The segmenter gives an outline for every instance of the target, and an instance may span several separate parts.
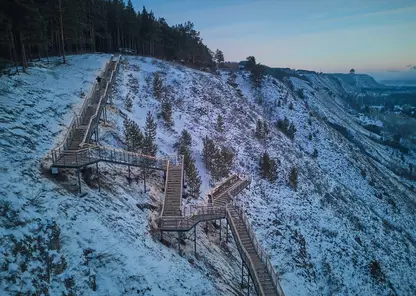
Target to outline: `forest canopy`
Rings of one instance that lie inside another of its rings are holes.
[[[199,32],[195,30],[193,22],[188,22],[171,26],[167,24],[164,18],[156,18],[152,11],[148,11],[145,7],[140,11],[135,11],[131,1],[113,0],[0,0],[0,58],[2,63],[12,63],[16,66],[20,65],[25,69],[28,65],[28,60],[55,55],[62,56],[65,64],[65,54],[96,52],[115,52],[122,48],[126,48],[140,55],[151,56],[193,64],[197,66],[211,66],[213,62],[213,54],[203,42]]]

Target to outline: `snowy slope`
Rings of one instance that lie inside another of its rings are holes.
[[[108,108],[108,121],[102,122],[99,143],[124,148],[123,121],[126,116],[137,122],[143,128],[147,110],[158,116],[160,104],[153,95],[153,78],[156,71],[160,72],[167,90],[166,95],[174,102],[173,111],[174,124],[172,128],[166,127],[162,119],[158,118],[157,141],[159,155],[174,153],[173,146],[184,127],[192,134],[192,153],[203,181],[201,198],[197,199],[186,198],[185,204],[203,203],[211,186],[209,173],[205,170],[201,156],[203,136],[208,135],[233,148],[237,155],[231,170],[253,174],[252,189],[241,196],[260,242],[265,246],[279,275],[286,295],[413,295],[415,290],[413,269],[416,265],[416,227],[415,223],[416,197],[408,188],[409,184],[392,173],[388,166],[396,161],[396,156],[372,140],[373,134],[361,127],[358,119],[347,113],[341,96],[356,91],[354,86],[326,75],[307,74],[307,80],[292,78],[293,91],[281,82],[267,76],[260,90],[252,91],[247,73],[237,73],[237,89],[227,84],[228,73],[210,74],[153,59],[129,57],[128,64],[120,69],[114,93],[114,105]],[[204,223],[197,227],[197,258],[193,254],[192,232],[182,241],[179,254],[177,234],[164,234],[167,246],[158,241],[155,231],[155,220],[161,205],[163,178],[155,172],[148,182],[149,191],[144,193],[139,169],[132,169],[133,183],[127,180],[127,168],[108,164],[100,164],[100,182],[102,191],[98,193],[95,167],[90,178],[85,177],[82,196],[76,193],[76,179],[73,171],[62,171],[58,180],[52,177],[47,169],[48,159],[41,161],[63,135],[73,111],[82,104],[79,94],[81,87],[86,91],[108,56],[87,55],[70,57],[70,66],[39,67],[32,69],[30,75],[0,79],[1,150],[0,181],[1,204],[0,277],[0,295],[14,295],[19,292],[42,291],[46,294],[105,295],[238,295],[240,288],[241,266],[234,243],[219,243],[219,231],[210,226],[207,234]],[[278,179],[274,185],[259,178],[257,171],[259,157],[264,150],[278,160]],[[284,116],[296,125],[297,131],[293,142],[272,125]],[[253,136],[257,118],[268,121],[271,132],[266,140],[260,141]],[[291,167],[299,168],[299,183],[296,192],[287,185]],[[214,131],[218,114],[223,116],[226,133],[221,135]],[[134,99],[131,113],[125,109],[124,99],[128,95]],[[296,96],[298,87],[304,90],[305,100]],[[336,129],[337,125],[347,127],[348,134]],[[318,152],[318,158],[311,157],[315,148]]]
[[[147,210],[140,209],[137,205],[148,204],[151,200],[148,195],[160,197],[160,184],[147,195],[138,194],[138,187],[127,187],[125,178],[117,171],[118,183],[106,185],[106,166],[103,170],[102,186],[106,189],[98,192],[96,187],[90,189],[84,184],[84,194],[80,196],[76,193],[76,181],[73,171],[61,171],[60,177],[55,180],[50,174],[48,158],[44,164],[43,159],[63,136],[73,114],[82,105],[81,90],[87,92],[110,55],[82,55],[68,57],[68,65],[39,63],[25,74],[17,76],[0,78],[0,152],[0,210],[2,214],[0,226],[0,295],[200,295],[214,295],[219,294],[213,284],[213,278],[205,276],[207,271],[193,266],[176,252],[154,240],[149,227]]]
[[[201,162],[202,138],[206,135],[218,137],[215,131],[216,119],[219,113],[224,117],[226,131],[221,141],[235,149],[237,156],[233,169],[254,174],[254,184],[250,193],[243,198],[257,233],[271,254],[272,260],[281,276],[282,285],[287,295],[346,294],[386,294],[390,293],[409,294],[414,290],[411,268],[415,263],[415,197],[405,182],[393,174],[385,165],[394,160],[378,144],[371,140],[371,135],[358,124],[356,119],[347,113],[340,96],[355,90],[347,84],[335,82],[333,78],[324,75],[311,77],[308,82],[298,79],[293,80],[294,90],[304,88],[305,100],[298,98],[295,93],[280,82],[268,76],[260,91],[252,91],[247,73],[239,73],[236,80],[243,97],[239,96],[237,90],[227,84],[228,74],[224,72],[217,76],[146,58],[137,59],[131,58],[120,76],[116,109],[144,126],[145,113],[149,110],[156,115],[160,112],[160,104],[153,95],[153,76],[156,71],[160,72],[167,87],[169,98],[174,101],[174,126],[170,129],[159,119],[158,138],[159,154],[174,152],[172,146],[183,128],[189,129],[193,138],[193,154],[203,181],[203,194],[209,187],[209,175]],[[269,138],[261,143],[253,136],[257,118],[266,119],[271,128],[276,119],[286,117],[296,125],[297,130],[294,142],[273,127]],[[279,161],[279,178],[275,185],[257,178],[258,158],[265,149]],[[289,170],[296,166],[300,171],[298,191],[293,191],[287,184]],[[123,101],[129,92],[133,97],[133,110],[129,113],[124,107]],[[330,124],[347,125],[352,135],[343,135]],[[117,142],[112,135],[116,133],[109,129],[103,139],[107,143],[113,144]],[[115,115],[117,133],[122,130],[122,117]],[[315,148],[319,153],[317,160],[310,157]],[[371,273],[371,267],[380,265],[380,269]],[[261,106],[257,104],[259,96],[264,100]],[[138,85],[133,85],[132,78],[137,78]],[[276,100],[281,100],[281,107],[277,107]],[[294,107],[292,111],[289,107],[290,102]],[[328,89],[332,90],[332,95],[328,94]]]

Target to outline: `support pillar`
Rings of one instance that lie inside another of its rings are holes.
[[[248,296],[250,295],[250,275],[248,272],[248,289],[247,287],[248,291]]]
[[[197,225],[195,225],[194,230],[194,250],[195,258],[197,256],[196,249],[196,238],[197,240],[196,233],[196,229]]]
[[[178,251],[181,256],[181,252],[180,239],[180,232],[178,232]]]
[[[99,176],[100,178],[98,163],[97,161],[96,166],[97,175],[98,187],[100,193],[100,179]]]
[[[228,243],[228,235],[229,237],[228,232],[228,219],[226,219],[226,243]]]
[[[79,189],[79,193],[81,193],[81,187],[80,172],[80,168],[77,169],[77,174]]]
[[[221,244],[222,234],[222,219],[220,219],[220,227],[219,231],[220,229],[220,234],[219,239],[220,237],[220,242]]]
[[[129,166],[128,164],[128,174],[129,184],[130,186],[131,179],[130,175],[131,176],[130,164]]]
[[[160,235],[160,241],[163,241],[163,231],[161,231],[160,233],[161,237]]]
[[[144,179],[143,177],[144,181],[144,193],[146,193],[146,168],[143,173]]]
[[[242,269],[241,280],[241,287],[243,287],[244,272],[244,263],[242,260],[242,266],[241,271]]]

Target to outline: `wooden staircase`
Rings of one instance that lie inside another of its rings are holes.
[[[182,208],[181,203],[182,199],[183,177],[183,164],[178,165],[169,165],[167,172],[165,187],[165,197],[162,215],[165,216],[176,216],[178,217],[182,215]]]
[[[251,275],[253,278],[253,282],[259,295],[266,295],[264,296],[273,295],[284,295],[278,283],[274,282],[270,274],[266,265],[260,256],[250,235],[246,224],[246,220],[244,220],[239,209],[235,207],[230,207],[228,213],[227,217],[229,220],[229,224],[236,241],[239,250],[243,260],[249,270]]]

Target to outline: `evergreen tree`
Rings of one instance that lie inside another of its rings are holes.
[[[263,139],[264,137],[264,126],[262,121],[260,120],[262,119],[258,119],[256,125],[255,136],[259,139]]]
[[[155,142],[156,140],[156,133],[157,125],[151,112],[150,111],[147,113],[146,120],[145,130],[144,134],[143,145],[142,153],[146,155],[155,156],[157,151],[157,146]]]
[[[133,121],[129,119],[125,119],[123,123],[124,129],[124,134],[126,146],[126,150],[134,152],[138,152],[142,149],[143,139],[143,135],[138,125]]]
[[[172,126],[173,125],[172,116],[172,105],[170,101],[166,99],[164,99],[161,105],[161,115],[164,120],[168,126]]]
[[[294,109],[293,102],[290,102],[289,107],[290,110],[293,110]]]
[[[212,166],[212,161],[217,153],[217,148],[213,140],[209,138],[206,136],[203,140],[203,149],[202,153],[205,166],[208,170],[211,170]]]
[[[124,103],[125,107],[127,111],[131,112],[132,106],[132,99],[130,95],[127,95],[125,100]]]
[[[224,126],[223,125],[223,119],[221,114],[218,114],[217,121],[216,129],[218,133],[219,132],[222,133],[223,131]]]
[[[268,178],[270,169],[270,158],[268,153],[266,152],[265,151],[260,159],[259,168],[260,166],[260,174],[262,178]]]
[[[179,155],[183,155],[188,151],[191,146],[192,142],[192,139],[190,134],[185,128],[182,132],[180,137],[178,141],[174,144],[174,148],[178,153]]]
[[[256,89],[261,87],[263,80],[265,71],[263,65],[259,64],[256,64],[251,71],[250,76],[251,81],[254,88]]]
[[[0,38],[2,45],[0,49],[0,58],[7,60],[16,66],[21,65],[23,69],[27,68],[29,59],[59,55],[66,64],[66,54],[101,51],[106,52],[113,52],[127,48],[140,54],[164,58],[168,60],[179,60],[199,66],[211,67],[215,64],[208,48],[203,42],[199,32],[195,30],[193,23],[188,22],[170,27],[163,18],[156,18],[154,14],[143,7],[142,11],[135,11],[131,0],[125,1],[117,0],[20,0],[18,1],[0,1]]]
[[[217,49],[215,53],[215,59],[218,64],[224,63],[224,56],[222,51],[218,49]]]
[[[214,180],[217,181],[224,177],[226,177],[229,173],[229,171],[233,161],[234,155],[233,151],[230,148],[222,146],[224,147],[217,148],[213,157],[210,171]]]
[[[250,56],[246,58],[246,64],[245,68],[246,70],[251,71],[255,68],[256,64],[256,60],[254,56]]]
[[[154,75],[153,85],[154,91],[154,95],[156,99],[160,100],[162,96],[163,84],[162,79],[159,72],[156,72]]]
[[[275,160],[271,158],[267,152],[264,152],[260,160],[259,166],[260,170],[260,174],[262,178],[269,180],[271,182],[273,182],[277,180],[277,164]]]
[[[269,133],[269,129],[268,125],[266,121],[264,121],[263,124],[263,137],[267,137]]]
[[[236,80],[237,76],[235,72],[231,72],[229,75],[228,80],[227,78],[227,83],[231,86],[235,88],[238,86],[236,82]]]
[[[298,181],[298,172],[297,168],[293,167],[292,168],[289,175],[289,184],[296,192]]]
[[[188,131],[184,129],[181,134],[180,138],[178,140],[174,145],[175,150],[177,151],[179,155],[184,155],[184,167],[188,185],[188,190],[189,194],[195,197],[198,197],[200,193],[201,179],[195,165],[195,160],[191,156],[191,151],[190,153],[191,148],[192,140],[191,136]]]
[[[194,159],[190,156],[190,154],[189,150],[187,150],[184,155],[184,167],[187,179],[188,191],[190,195],[197,198],[200,194],[200,187],[202,183],[198,170],[196,168]]]
[[[312,157],[316,159],[318,156],[318,150],[315,148],[313,152]]]

